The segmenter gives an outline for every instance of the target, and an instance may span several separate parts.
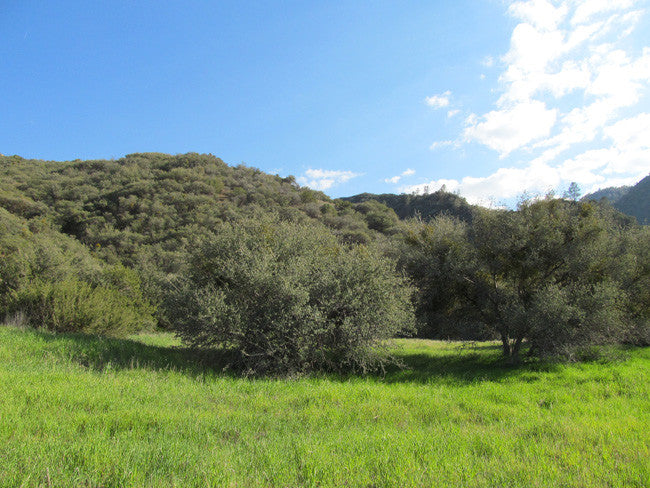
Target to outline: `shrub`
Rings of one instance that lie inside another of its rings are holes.
[[[477,318],[468,313],[465,298],[469,283],[465,278],[470,276],[475,267],[474,251],[467,237],[468,227],[466,223],[449,216],[440,215],[425,223],[418,219],[409,220],[405,225],[404,242],[399,251],[400,262],[418,288],[414,300],[418,322],[418,336],[437,339],[478,340],[494,338],[487,327]]]
[[[532,351],[543,356],[559,356],[569,359],[576,358],[576,354],[594,346],[620,342],[629,326],[624,316],[624,295],[615,283],[596,283],[587,285],[573,285],[562,287],[550,285],[536,293],[525,319],[530,325],[529,340]]]
[[[123,336],[153,326],[152,309],[145,303],[136,304],[125,294],[113,288],[105,286],[94,286],[71,277],[60,282],[51,282],[38,280],[19,290],[9,308],[10,315],[22,314],[27,325],[59,332],[78,332],[102,334],[114,336]]]
[[[413,321],[409,297],[411,290],[403,278],[396,275],[394,263],[366,246],[344,247],[322,226],[299,225],[267,219],[260,221],[246,221],[237,226],[223,224],[216,238],[202,247],[191,260],[189,275],[179,285],[179,289],[169,308],[174,317],[177,333],[185,342],[197,347],[222,347],[234,349],[238,353],[239,365],[249,373],[295,374],[318,370],[337,371],[363,371],[380,366],[389,359],[381,347],[385,339],[410,331]]]

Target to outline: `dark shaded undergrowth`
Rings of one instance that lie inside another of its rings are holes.
[[[238,377],[245,375],[236,368],[237,355],[227,350],[195,349],[173,344],[177,341],[168,335],[161,336],[165,345],[147,343],[152,336],[133,337],[126,339],[111,338],[88,334],[56,333],[35,330],[28,332],[35,335],[38,340],[47,343],[46,348],[55,359],[67,360],[94,371],[134,369],[138,368],[158,371],[173,370],[192,377],[203,375]],[[398,364],[391,365],[384,371],[378,371],[365,376],[386,383],[427,383],[431,382],[468,383],[484,381],[497,381],[530,373],[552,371],[560,366],[555,362],[532,359],[515,366],[502,358],[500,347],[493,343],[450,343],[430,341],[398,340],[392,353]],[[358,375],[322,374],[333,381],[348,381]]]

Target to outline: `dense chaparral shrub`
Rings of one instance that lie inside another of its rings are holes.
[[[141,288],[140,280],[136,272],[119,264],[109,265],[94,257],[87,248],[77,241],[54,230],[41,220],[26,220],[0,209],[0,319],[11,322],[20,317],[20,324],[62,332],[84,332],[120,336],[139,330],[154,327],[154,309],[146,298]]]
[[[61,281],[51,282],[38,280],[18,291],[8,310],[11,315],[20,314],[27,325],[57,332],[78,332],[116,336],[124,336],[153,326],[152,308],[145,303],[136,303],[123,292],[108,286],[93,286],[88,283],[72,278]]]
[[[314,225],[298,225],[270,218],[221,226],[216,236],[197,251],[191,261],[189,275],[179,282],[176,296],[168,305],[173,316],[177,334],[188,344],[198,347],[224,347],[237,352],[240,367],[249,373],[298,374],[317,370],[336,371],[365,371],[382,365],[388,358],[381,346],[385,340],[410,331],[412,326],[411,289],[403,278],[395,274],[395,263],[367,246],[344,246],[323,227]]]

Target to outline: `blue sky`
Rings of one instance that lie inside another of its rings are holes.
[[[650,172],[650,17],[648,0],[553,0],[390,1],[226,1],[130,2],[8,0],[0,4],[0,67],[0,153],[53,160],[117,158],[133,152],[157,151],[175,154],[190,151],[212,153],[231,164],[245,163],[271,173],[296,175],[299,182],[338,197],[363,192],[432,192],[443,184],[474,202],[498,204],[511,201],[523,192],[563,191],[574,180],[585,192],[608,186],[634,183]]]

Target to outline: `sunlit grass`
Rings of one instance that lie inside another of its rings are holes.
[[[57,335],[0,326],[0,486],[456,486],[564,486],[650,486],[650,348],[625,351],[626,360],[565,365],[531,363],[515,369],[502,363],[495,344],[474,345],[411,340],[396,341],[397,353],[409,368],[369,377],[325,377],[294,379],[243,379],[224,370],[220,357],[183,350],[171,334],[153,334],[120,340],[74,335]]]

